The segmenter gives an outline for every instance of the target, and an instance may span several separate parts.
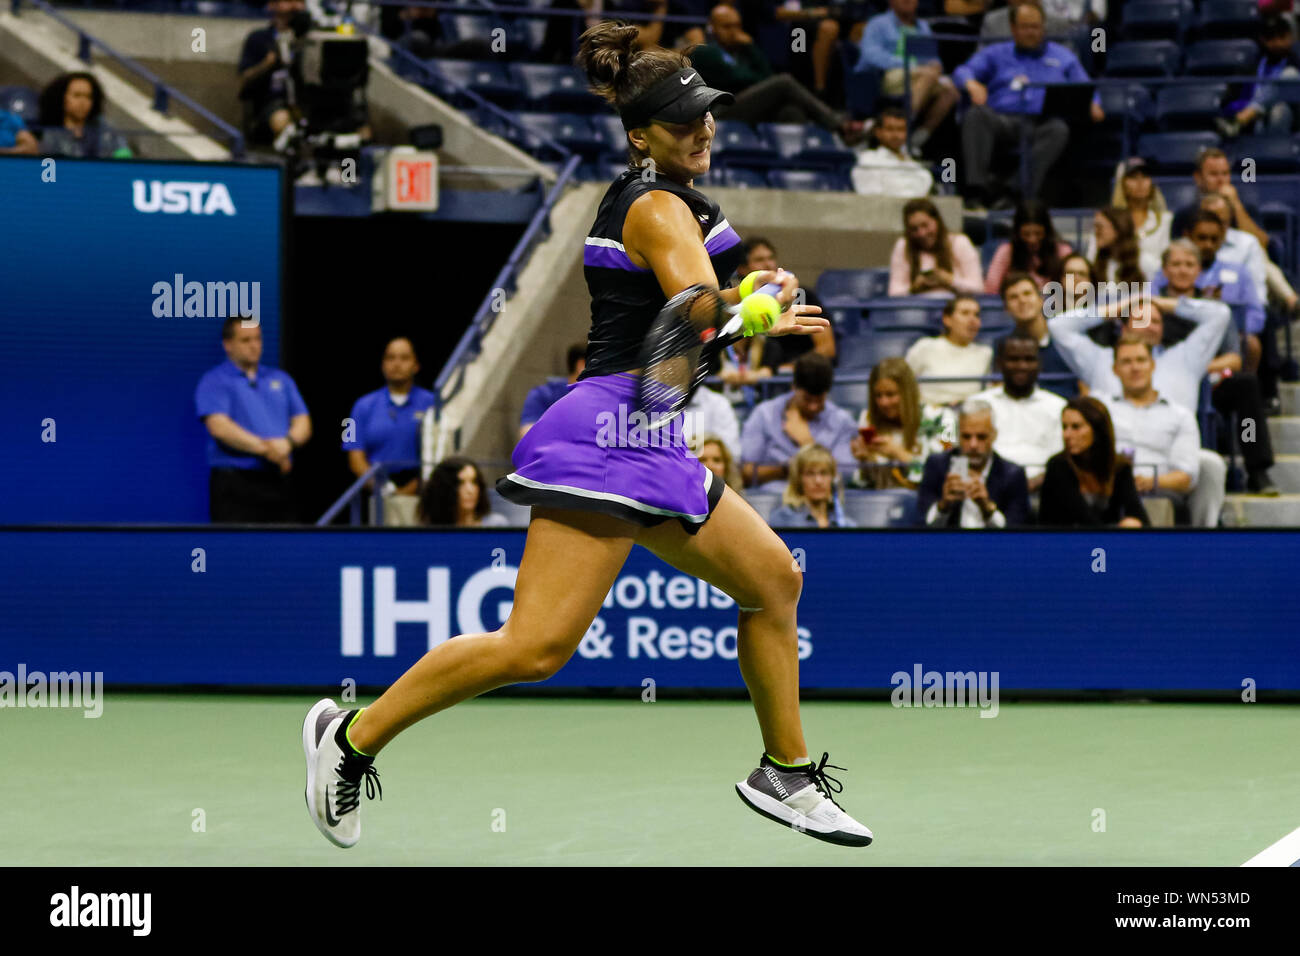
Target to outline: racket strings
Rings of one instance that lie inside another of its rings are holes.
[[[685,406],[705,374],[701,361],[706,343],[713,341],[725,315],[725,303],[716,289],[697,284],[683,291],[668,301],[657,318],[647,338],[639,390],[641,407],[651,418],[653,428],[664,424]]]

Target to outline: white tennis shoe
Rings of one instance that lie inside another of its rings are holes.
[[[367,799],[374,799],[376,788],[383,797],[373,757],[357,755],[347,744],[345,730],[355,712],[338,709],[331,699],[322,699],[312,707],[303,723],[302,738],[307,770],[305,798],[310,816],[321,833],[335,845],[345,848],[354,846],[360,839],[360,785],[364,777]]]
[[[757,768],[743,781],[736,784],[736,791],[743,801],[761,815],[820,840],[844,846],[868,846],[873,840],[872,832],[845,812],[834,800],[831,794],[842,790],[842,783],[824,773],[824,768],[847,769],[827,764],[829,754],[824,752],[819,765],[811,762],[794,768],[784,767],[775,763],[764,753]]]

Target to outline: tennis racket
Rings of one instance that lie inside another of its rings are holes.
[[[642,369],[637,392],[638,409],[646,416],[648,429],[658,429],[672,421],[688,405],[696,390],[706,377],[712,358],[730,343],[742,337],[743,320],[738,313],[740,307],[727,304],[716,289],[698,283],[669,299],[652,324],[645,338],[638,363]],[[775,296],[782,290],[779,283],[768,283],[755,291]]]

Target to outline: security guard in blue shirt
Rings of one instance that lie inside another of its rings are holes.
[[[420,427],[423,414],[434,405],[435,395],[430,391],[413,384],[420,367],[413,345],[408,338],[398,337],[389,341],[384,351],[381,366],[386,385],[358,399],[352,409],[349,422],[345,423],[343,449],[347,452],[349,468],[358,478],[377,462],[418,462],[420,458]],[[412,465],[389,473],[388,478],[400,494],[417,494],[419,482],[419,467]]]

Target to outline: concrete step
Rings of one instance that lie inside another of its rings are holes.
[[[1300,454],[1300,415],[1281,415],[1268,417],[1268,423],[1269,431],[1275,456],[1287,454]]]
[[[1279,395],[1281,403],[1281,413],[1285,416],[1300,415],[1300,383],[1279,383]]]
[[[1276,487],[1283,493],[1300,493],[1300,454],[1288,454],[1284,455],[1275,453],[1275,463],[1269,471],[1269,475]]]
[[[1284,494],[1274,498],[1229,493],[1226,498],[1222,514],[1222,524],[1226,527],[1300,527],[1300,494]]]

